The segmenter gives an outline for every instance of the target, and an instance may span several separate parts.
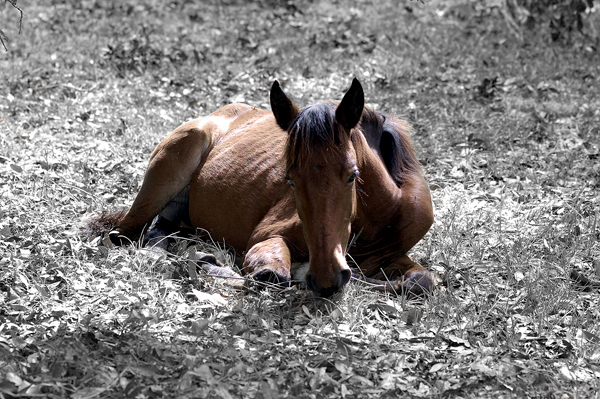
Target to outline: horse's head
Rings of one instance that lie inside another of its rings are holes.
[[[323,296],[329,296],[345,285],[352,276],[345,257],[351,226],[356,210],[356,181],[358,177],[357,156],[351,138],[363,112],[364,102],[364,92],[358,80],[354,79],[351,87],[337,107],[332,103],[318,104],[299,110],[282,91],[277,80],[273,83],[270,96],[272,109],[279,126],[288,132],[288,140],[286,148],[286,180],[293,189],[298,214],[302,222],[304,235],[309,251],[309,268],[305,279],[309,288]]]

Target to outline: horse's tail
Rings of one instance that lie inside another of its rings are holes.
[[[92,237],[102,236],[114,230],[117,225],[123,218],[127,212],[127,209],[115,212],[103,212],[84,219],[79,231],[85,236]]]

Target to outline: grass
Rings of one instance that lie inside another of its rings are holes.
[[[568,278],[573,270],[595,281],[600,274],[599,167],[599,56],[590,43],[577,35],[569,46],[551,42],[543,35],[524,30],[524,42],[513,37],[496,8],[454,7],[465,2],[303,2],[283,5],[269,1],[190,4],[145,0],[102,5],[96,2],[19,4],[26,13],[21,36],[11,29],[1,29],[12,39],[0,57],[0,347],[0,397],[251,397],[503,397],[597,398],[600,387],[599,291],[581,289]],[[187,272],[187,246],[204,244],[184,241],[172,255],[159,255],[131,247],[110,249],[77,234],[77,225],[87,212],[128,207],[140,186],[149,155],[158,142],[180,123],[236,100],[267,108],[269,83],[276,77],[299,105],[339,98],[355,75],[365,85],[367,100],[377,110],[405,117],[414,127],[413,135],[432,190],[437,222],[411,254],[444,280],[433,298],[420,302],[374,293],[355,281],[335,300],[322,300],[301,289],[258,290],[243,294],[217,279],[192,279]],[[11,5],[0,5],[0,22],[17,20]]]

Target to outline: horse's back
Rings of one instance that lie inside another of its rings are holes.
[[[206,118],[224,118],[230,121],[228,129],[219,133],[214,139],[213,145],[194,175],[192,179],[190,193],[190,218],[194,226],[208,231],[214,240],[224,241],[239,251],[245,250],[252,234],[261,221],[286,193],[286,186],[284,182],[284,167],[283,154],[287,136],[277,125],[271,112],[237,104],[224,107]]]

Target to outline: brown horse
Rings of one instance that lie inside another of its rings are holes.
[[[433,276],[406,254],[427,232],[433,221],[432,205],[428,186],[423,177],[404,121],[375,112],[364,106],[364,93],[359,81],[355,79],[340,103],[321,103],[299,110],[284,93],[276,80],[272,86],[270,96],[273,113],[240,104],[228,105],[208,116],[185,123],[165,138],[152,153],[142,187],[128,212],[113,215],[114,229],[129,240],[137,240],[148,224],[158,215],[145,240],[174,230],[182,223],[208,231],[215,240],[223,240],[243,256],[242,272],[262,281],[289,282],[292,262],[310,262],[305,281],[308,287],[322,296],[329,296],[350,281],[351,273],[346,257],[347,252],[358,266],[364,277],[377,279],[386,289],[417,295],[433,291]],[[355,238],[349,249],[348,245],[351,234]],[[98,223],[111,219],[105,216]]]

